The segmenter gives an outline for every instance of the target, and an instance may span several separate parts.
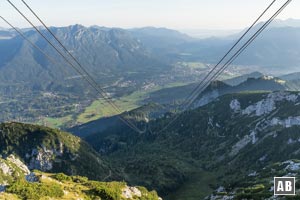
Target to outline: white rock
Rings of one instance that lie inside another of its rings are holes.
[[[20,160],[13,155],[11,155],[7,157],[7,160],[13,163],[19,168],[22,170],[25,175],[31,174],[30,173],[30,171],[26,165]]]
[[[291,161],[287,161],[283,162],[283,164],[287,164],[288,162],[288,164],[285,168],[285,170],[295,171],[299,171],[300,169],[300,163],[294,163],[296,162],[289,160]]]
[[[0,160],[0,170],[2,170],[3,174],[6,175],[12,175],[12,169],[4,162]]]
[[[248,174],[249,177],[254,177],[258,175],[259,174],[255,171],[253,172]]]
[[[252,105],[249,105],[246,109],[242,110],[242,114],[247,115],[251,115],[249,114],[255,113],[256,116],[260,116],[271,113],[273,111],[276,109],[276,102],[284,101],[285,100],[291,102],[297,102],[299,96],[295,94],[291,94],[287,92],[275,92],[268,94],[266,98]]]
[[[263,162],[267,157],[267,155],[265,155],[260,158],[259,159],[260,162]]]
[[[209,126],[214,127],[213,122],[213,120],[210,116],[209,118],[208,125],[211,125]]]
[[[257,136],[256,138],[256,133],[257,132],[253,131],[250,133],[250,137],[252,138],[252,144],[255,144],[258,140]]]
[[[134,197],[141,197],[142,195],[141,191],[138,188],[134,187],[130,187],[126,186],[126,187],[122,189],[122,196],[127,199],[132,199]]]
[[[48,171],[52,169],[53,167],[53,158],[56,154],[55,155],[55,150],[48,150],[47,148],[43,147],[43,148],[39,150],[35,149],[32,150],[32,155],[29,166],[30,169],[37,169],[43,171]]]
[[[234,198],[234,196],[229,196],[225,195],[225,196],[216,195],[212,195],[207,199],[214,200],[233,200]]]
[[[288,144],[293,144],[297,142],[292,139],[290,137],[287,143]]]
[[[253,113],[255,113],[256,116],[261,116],[265,114],[267,114],[271,112],[276,109],[275,103],[273,99],[266,99],[258,102],[254,105],[251,105],[246,108],[247,109],[242,110],[242,114],[245,115],[249,115]]]
[[[133,194],[133,196],[141,197],[142,195],[141,191],[137,188],[135,187],[130,187],[131,190]]]
[[[225,188],[222,186],[221,186],[217,189],[216,190],[217,193],[224,192],[225,192]]]
[[[300,126],[300,116],[295,116],[297,117],[289,117],[286,119],[281,120],[278,118],[274,118],[270,121],[270,125],[273,126],[280,125],[286,128],[289,128],[293,126]]]
[[[242,149],[248,144],[252,141],[252,137],[251,137],[248,135],[245,136],[232,147],[232,150],[229,155],[232,156],[234,156]]]
[[[231,110],[233,110],[235,112],[239,112],[241,110],[241,106],[239,101],[236,99],[235,99],[231,101],[230,106]]]

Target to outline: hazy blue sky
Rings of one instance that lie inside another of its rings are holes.
[[[124,27],[122,28],[147,26],[166,27],[177,29],[239,29],[248,26],[262,11],[272,0],[27,0],[27,2],[40,16],[48,25],[59,26],[63,26],[77,23],[85,25],[96,25],[112,27]],[[17,26],[25,27],[29,26],[9,5],[5,0],[1,0],[0,4],[1,14]],[[292,18],[300,19],[300,0],[294,0],[279,18],[283,19]],[[11,0],[24,11],[26,10],[20,0]],[[285,0],[277,0],[277,9]],[[0,22],[0,26],[5,26],[3,22]]]

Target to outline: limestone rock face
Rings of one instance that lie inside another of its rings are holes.
[[[11,175],[12,173],[12,171],[10,167],[4,162],[0,160],[0,170],[2,170],[3,174],[6,175]]]
[[[18,158],[12,154],[7,157],[8,158],[2,159],[0,156],[0,193],[5,191],[6,187],[12,183],[13,181],[24,178],[28,181],[30,182],[34,182],[38,179],[34,173],[31,173],[27,166]]]
[[[53,150],[47,150],[46,148],[44,149],[39,149],[41,150],[33,149],[32,152],[30,161],[29,166],[30,169],[38,169],[44,171],[48,171],[52,169],[53,167],[53,158],[54,154]]]
[[[56,158],[59,157],[63,156],[64,152],[63,143],[61,143],[60,142],[59,149],[51,148],[53,149],[43,146],[40,148],[36,149],[32,149],[31,153],[27,153],[26,156],[27,159],[29,159],[29,168],[32,169],[37,169],[43,171],[49,171],[53,169],[53,163]]]
[[[230,106],[231,110],[233,110],[235,112],[239,112],[241,108],[240,102],[236,99],[235,99],[231,101]]]
[[[21,160],[17,158],[13,155],[11,155],[7,157],[7,160],[11,162],[12,163],[14,163],[17,167],[23,171],[25,175],[26,175],[30,174],[30,170],[28,168]]]
[[[274,92],[269,94],[268,94],[266,98],[260,101],[259,101],[252,105],[249,105],[248,107],[241,111],[243,115],[249,115],[253,114],[256,116],[262,116],[270,113],[276,109],[276,103],[285,101],[294,103],[299,102],[299,93],[298,95],[294,94],[291,94],[287,92]]]

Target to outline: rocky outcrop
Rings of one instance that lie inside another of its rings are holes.
[[[11,155],[7,157],[7,160],[14,164],[26,175],[30,174],[30,170],[28,168],[21,160],[17,158],[13,155]]]
[[[231,110],[233,110],[235,112],[239,112],[241,110],[241,106],[239,101],[236,99],[235,99],[231,101],[230,106]]]
[[[249,105],[249,106],[240,112],[244,115],[248,115],[253,114],[256,116],[260,116],[271,113],[273,111],[276,109],[276,103],[279,102],[285,101],[292,102],[294,103],[298,101],[299,95],[300,94],[291,94],[288,92],[276,92],[268,94],[266,98],[252,105]]]
[[[142,193],[141,192],[138,188],[134,187],[130,187],[126,186],[126,187],[122,189],[122,196],[126,199],[133,199],[135,197],[142,197]]]
[[[241,149],[242,149],[252,141],[254,139],[250,136],[252,135],[245,135],[244,137],[233,146],[231,151],[229,155],[232,156],[234,156],[238,154]]]
[[[254,129],[250,131],[250,134],[245,136],[241,139],[233,146],[231,151],[230,156],[236,156],[240,150],[250,143],[255,144],[259,139],[257,136],[257,134],[268,129],[269,128],[275,126],[280,126],[283,128],[289,128],[293,126],[300,126],[300,116],[293,117],[289,117],[285,119],[281,119],[277,117],[273,117],[276,112],[276,104],[286,101],[291,102],[295,104],[298,103],[300,94],[295,94],[288,92],[274,92],[269,94],[263,99],[259,101],[254,104],[248,106],[244,109],[241,109],[241,104],[238,99],[232,100],[229,105],[230,109],[235,113],[241,113],[242,115],[259,117],[260,116],[265,116],[268,114],[270,114],[268,118],[267,117],[261,118],[257,121]],[[298,141],[289,140],[287,144],[290,144]],[[266,134],[262,139],[266,138],[267,136],[271,136],[275,134]],[[277,105],[279,108],[279,104]]]
[[[270,125],[273,126],[279,125],[285,127],[285,128],[289,128],[293,126],[300,126],[300,116],[295,116],[297,117],[288,117],[287,119],[283,119],[281,120],[278,118],[274,118],[270,121]]]
[[[37,169],[43,171],[51,171],[53,168],[53,163],[56,157],[60,157],[63,156],[64,152],[63,142],[59,144],[59,149],[48,149],[47,147],[43,146],[41,148],[33,149],[32,150],[30,154],[26,154],[26,157],[29,161],[29,168],[32,169]]]
[[[0,160],[0,170],[2,170],[2,173],[5,175],[12,175],[12,170],[5,162]]]
[[[299,171],[300,169],[300,163],[295,162],[291,160],[289,160],[282,163],[283,164],[288,164],[285,168],[286,171],[293,171],[291,172]]]
[[[249,115],[253,113],[257,116],[261,116],[265,114],[267,114],[271,112],[276,109],[275,102],[273,99],[269,98],[262,100],[253,105],[248,106],[246,109],[242,110],[242,114],[245,115]]]
[[[212,195],[204,199],[207,200],[233,200],[234,198],[233,194],[232,196],[230,196],[224,195],[226,196],[218,195]]]
[[[33,149],[32,154],[32,156],[29,164],[29,168],[32,169],[37,169],[43,171],[50,171],[53,167],[53,160],[54,154],[53,150],[42,149],[38,150],[37,149]]]
[[[9,155],[6,159],[1,159],[0,157],[0,193],[5,192],[5,188],[13,181],[24,178],[28,181],[31,182],[36,182],[37,178],[34,173],[31,173],[27,166],[18,158],[13,155]]]

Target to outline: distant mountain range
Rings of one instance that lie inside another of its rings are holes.
[[[296,71],[299,66],[299,44],[296,43],[299,41],[300,24],[300,20],[290,19],[288,20],[275,20],[270,26],[235,62],[236,64],[249,65],[256,65],[267,68],[272,68],[273,72],[287,73],[292,71]],[[227,37],[213,37],[205,39],[198,39],[188,38],[184,35],[177,33],[177,34],[169,30],[168,33],[171,37],[168,38],[167,43],[161,41],[157,42],[153,41],[151,37],[142,37],[141,41],[147,45],[152,50],[160,53],[160,55],[164,55],[169,59],[193,61],[200,61],[208,63],[216,63],[232,45],[242,33],[238,33]],[[149,31],[148,36],[156,36],[153,33],[155,29],[149,30],[151,28],[146,28]],[[259,23],[253,30],[257,30],[263,23]],[[280,68],[284,65],[284,69]]]
[[[287,73],[291,71],[297,71],[297,67],[299,67],[299,46],[298,42],[300,37],[300,20],[288,19],[290,20],[277,20],[271,24],[271,26],[238,58],[235,63],[245,65],[256,65],[267,68],[271,68],[275,71],[279,71],[282,73]],[[146,36],[141,37],[141,41],[148,47],[154,51],[158,52],[170,59],[192,61],[196,60],[208,63],[216,63],[225,53],[230,48],[233,43],[241,33],[236,34],[226,37],[215,37],[204,39],[197,39],[189,38],[185,35],[177,33],[173,31],[164,29],[164,32],[171,36],[166,40],[161,41],[159,40],[154,41],[153,38],[158,37],[154,33],[156,28],[141,29],[148,32]],[[257,30],[263,23],[259,23],[253,30]],[[286,67],[283,69],[277,70],[282,67]],[[157,30],[157,32],[161,32],[161,30]]]
[[[275,28],[275,27],[267,30],[255,41],[251,45],[234,63],[244,65],[257,65],[268,69],[272,69],[274,74],[278,71],[282,73],[287,73],[293,71],[297,71],[297,67],[299,67],[299,43],[298,45],[300,28],[298,27],[281,27]],[[205,39],[194,42],[188,42],[178,46],[177,51],[173,51],[175,56],[181,54],[180,58],[186,60],[200,60],[206,63],[216,63],[232,45],[235,40],[236,42],[237,36],[225,38],[213,38]]]
[[[225,37],[237,34],[238,33],[242,31],[239,29],[233,29],[229,30],[223,29],[183,29],[182,32],[187,34],[191,36],[192,37],[202,39],[213,37]],[[291,19],[293,18],[284,20],[279,19],[275,19],[271,25],[271,27],[288,27],[286,26],[295,27],[300,27],[300,20],[298,19]]]
[[[67,27],[52,27],[53,32],[60,38],[67,47],[86,68],[92,74],[101,82],[115,81],[120,77],[137,75],[134,77],[157,74],[170,69],[170,65],[177,61],[200,61],[206,63],[216,63],[224,53],[236,39],[237,35],[224,38],[195,39],[177,31],[164,28],[155,28],[151,27],[132,29],[127,30],[114,28],[109,28],[94,26],[87,28],[80,25],[75,25]],[[23,29],[27,37],[49,54],[53,56],[57,61],[65,66],[65,70],[61,70],[61,66],[54,65],[47,60],[44,56],[33,48],[13,31],[2,29],[0,33],[0,73],[0,83],[29,85],[36,88],[46,88],[53,84],[59,84],[64,77],[70,77],[75,74],[58,56],[40,36],[36,32],[31,29]],[[256,65],[266,68],[271,68],[282,73],[287,73],[291,71],[296,71],[300,61],[299,50],[300,33],[299,20],[294,20],[290,19],[285,21],[278,20],[265,32],[237,59],[236,64],[247,65]]]
[[[112,77],[124,76],[131,73],[146,73],[151,74],[169,67],[167,65],[153,57],[149,51],[136,39],[132,37],[128,31],[117,29],[108,29],[92,27],[88,28],[78,25],[59,28],[52,28],[52,30],[63,42],[85,68],[100,82],[108,84],[108,80],[113,81],[117,79]],[[0,40],[0,73],[0,82],[14,85],[19,83],[24,85],[35,86],[42,88],[46,88],[53,83],[57,85],[63,81],[67,77],[72,77],[76,74],[50,47],[36,32],[30,30],[25,33],[28,38],[60,63],[63,66],[59,66],[50,62],[38,51],[25,41],[19,35],[10,39]]]
[[[219,96],[226,94],[241,92],[246,91],[269,91],[292,90],[300,90],[300,85],[296,83],[291,87],[292,82],[283,80],[275,77],[265,76],[261,73],[257,72],[253,72],[253,73],[240,76],[235,78],[229,79],[222,81],[214,81],[199,95],[197,104],[206,104]],[[163,104],[171,104],[176,101],[180,102],[184,99],[189,96],[192,90],[198,86],[197,82],[184,86],[163,89],[150,94],[146,102],[153,102]],[[291,77],[292,75],[286,75]],[[299,78],[295,79],[299,81]]]

